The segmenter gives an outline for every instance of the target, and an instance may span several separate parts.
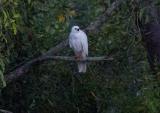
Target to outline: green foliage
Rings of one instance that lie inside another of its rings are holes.
[[[159,107],[160,103],[160,95],[159,82],[149,71],[145,50],[142,45],[139,32],[137,30],[134,22],[136,18],[134,14],[132,1],[128,0],[123,2],[120,9],[116,12],[108,19],[107,23],[103,25],[101,32],[96,35],[88,34],[89,44],[89,56],[98,56],[112,54],[115,60],[111,62],[104,62],[96,63],[94,62],[88,63],[88,69],[86,74],[80,75],[75,74],[76,70],[76,66],[75,62],[53,61],[44,63],[43,65],[33,67],[29,73],[27,73],[26,77],[16,82],[10,84],[5,88],[3,90],[0,96],[0,108],[8,109],[16,113],[76,113],[157,113],[160,111]],[[18,65],[27,61],[32,58],[44,53],[50,48],[67,38],[68,34],[70,31],[71,26],[77,24],[83,29],[92,21],[94,21],[96,17],[103,13],[105,8],[110,6],[113,0],[85,0],[81,1],[73,0],[3,0],[0,3],[1,8],[0,13],[0,27],[1,31],[0,39],[1,37],[0,48],[2,54],[0,58],[0,82],[4,87],[5,85],[3,74],[11,71]],[[140,18],[147,23],[146,8],[143,3],[140,6]],[[73,55],[73,53],[67,48],[59,55]]]
[[[4,79],[4,75],[3,75],[5,67],[4,63],[2,59],[0,59],[0,88],[2,88],[6,86],[6,83]]]
[[[7,57],[10,53],[10,49],[13,48],[14,44],[13,40],[17,33],[19,23],[21,22],[20,19],[20,15],[18,11],[18,8],[19,0],[4,0],[0,1],[0,68],[1,66],[0,71],[0,83],[3,88],[6,84],[4,80],[4,75],[3,75],[5,67],[5,62],[9,61],[8,60],[8,57]]]

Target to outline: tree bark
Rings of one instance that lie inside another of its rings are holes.
[[[3,113],[13,113],[13,112],[6,110],[0,109],[0,112]]]

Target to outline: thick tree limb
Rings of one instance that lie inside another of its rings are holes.
[[[25,75],[23,74],[27,72],[28,72],[29,69],[34,65],[39,63],[39,62],[43,63],[42,62],[50,60],[58,60],[73,61],[77,61],[74,57],[64,56],[43,56],[38,58],[37,58],[28,62],[22,66],[21,66],[17,69],[16,70],[16,71],[11,72],[7,75],[5,77],[7,78],[5,78],[7,83],[11,82],[15,80],[21,76]],[[81,62],[86,61],[110,61],[114,59],[112,58],[107,58],[106,56],[102,56],[100,57],[88,57],[84,60],[77,60],[79,61],[83,61]]]
[[[0,109],[0,113],[14,113],[6,110]]]
[[[47,60],[45,59],[52,60],[59,60],[72,61],[77,61],[74,57],[64,56],[53,56],[49,57],[45,57],[44,59],[41,60]],[[80,61],[84,62],[82,61],[86,62],[87,60],[87,62],[94,61],[110,61],[114,59],[112,58],[106,58],[106,56],[101,56],[99,57],[88,57],[84,60],[77,60]]]
[[[116,1],[112,3],[111,7],[108,8],[103,14],[98,17],[97,17],[95,21],[90,23],[90,24],[85,30],[85,31],[93,33],[96,33],[100,31],[100,27],[106,22],[113,12],[114,11],[119,8],[119,6],[122,2],[123,1],[125,0],[116,0]]]
[[[19,67],[18,67],[13,71],[6,75],[5,78],[7,83],[11,82],[15,80],[21,76],[23,76],[26,72],[30,71],[29,70],[33,65],[45,60],[52,59],[53,59],[53,56],[51,59],[51,56],[57,53],[68,46],[68,39],[65,40],[56,46],[52,48],[47,52],[41,56],[37,58],[31,60],[24,64]],[[114,11],[115,11],[122,2],[124,0],[116,0],[111,6],[111,7],[107,9],[104,13],[105,14],[103,14],[96,18],[97,19],[93,22],[87,27],[86,27],[85,31],[91,33],[89,32],[93,33],[97,33],[100,29],[101,26],[106,22],[109,17],[113,12]],[[89,56],[88,60],[91,61],[95,61],[95,58],[100,60],[103,60],[101,59],[105,57],[97,57],[91,58]],[[67,57],[60,58],[60,55],[58,59],[64,60]],[[67,58],[67,59],[70,60],[68,59],[73,60],[73,58]],[[56,57],[54,57],[54,59],[55,61]]]

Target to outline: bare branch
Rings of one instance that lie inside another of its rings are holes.
[[[68,46],[68,39],[67,39],[63,41],[54,47],[53,47],[44,54],[42,55],[45,56],[51,56],[57,53],[63,49]]]
[[[3,113],[13,113],[13,112],[1,109],[0,108],[0,112]]]
[[[46,57],[42,60],[47,60],[45,59],[52,60],[59,60],[72,61],[77,61],[74,57],[64,56],[49,56],[47,57]],[[88,57],[84,60],[77,60],[80,61],[84,62],[82,61],[86,62],[87,60],[87,62],[94,61],[110,61],[114,59],[112,58],[108,58],[105,56],[101,56],[99,57]]]
[[[98,17],[97,17],[95,21],[90,23],[90,24],[85,30],[85,31],[93,33],[96,33],[100,31],[100,27],[106,22],[113,12],[114,11],[118,8],[120,7],[118,7],[122,2],[124,0],[116,0],[116,1],[112,3],[111,7],[108,8],[104,13],[105,14],[103,14]]]
[[[25,73],[28,72],[29,69],[33,66],[39,63],[41,63],[45,61],[52,60],[58,60],[73,61],[77,61],[74,57],[64,56],[42,56],[44,57],[40,57],[30,61],[16,69],[16,71],[11,72],[5,76],[5,79],[7,83],[9,83],[13,81],[22,76],[24,76]],[[87,61],[109,61],[113,60],[112,56],[111,58],[107,58],[106,56],[102,56],[100,57],[88,57],[84,60],[77,60],[80,61],[84,62]]]

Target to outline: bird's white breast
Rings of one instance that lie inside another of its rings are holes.
[[[88,43],[86,34],[82,31],[81,30],[78,32],[71,33],[73,32],[71,32],[69,37],[69,41],[70,47],[74,49],[74,52],[78,52],[82,51],[84,54],[88,55]]]

